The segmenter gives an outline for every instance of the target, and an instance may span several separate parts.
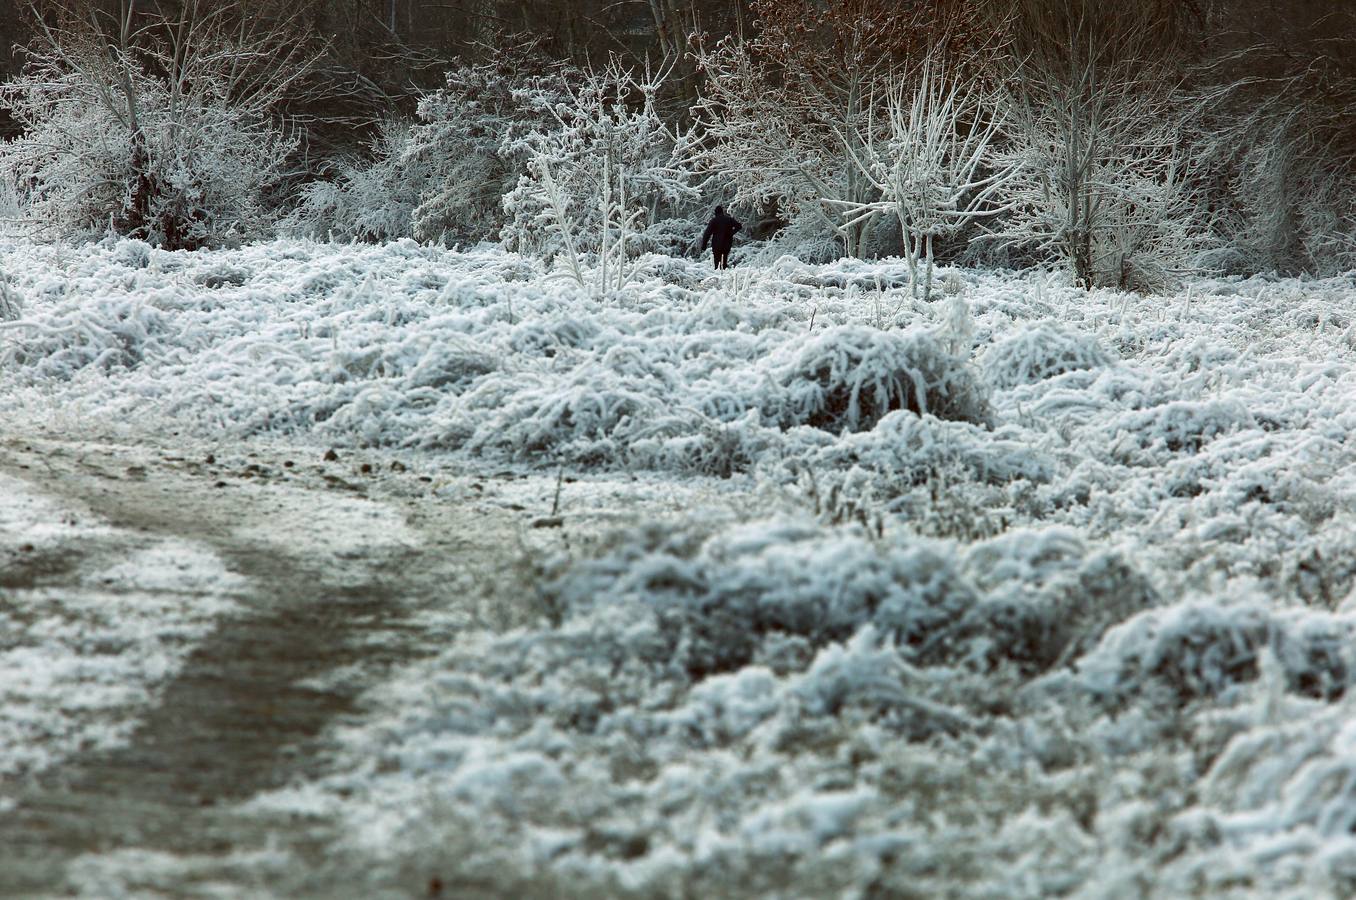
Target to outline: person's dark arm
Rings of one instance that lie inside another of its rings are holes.
[[[714,224],[714,219],[706,228],[703,234],[701,242],[701,251],[704,252],[707,248],[709,242],[713,234]]]
[[[732,234],[739,232],[742,228],[742,224],[737,220],[732,219],[733,225],[733,230]]]

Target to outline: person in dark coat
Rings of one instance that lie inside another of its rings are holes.
[[[732,246],[735,233],[741,230],[742,224],[731,216],[727,214],[723,206],[717,206],[713,217],[708,224],[702,238],[701,249],[704,253],[709,241],[712,247],[715,269],[728,269],[728,259]]]

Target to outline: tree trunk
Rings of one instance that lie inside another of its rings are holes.
[[[926,243],[926,271],[923,301],[929,303],[931,299],[930,295],[933,278],[934,259],[933,252],[933,235],[929,233],[925,237]]]

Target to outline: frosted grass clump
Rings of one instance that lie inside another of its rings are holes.
[[[1116,551],[1088,546],[1078,534],[1066,528],[1042,529],[1019,529],[976,544],[967,552],[962,569],[982,598],[969,610],[956,632],[961,641],[968,642],[967,663],[984,671],[1010,665],[1027,674],[1036,674],[1075,657],[1079,651],[1090,649],[1104,630],[1157,603],[1160,597],[1149,579]]]
[[[935,337],[925,331],[885,332],[860,326],[842,326],[783,346],[769,363],[771,377],[778,391],[764,401],[764,412],[785,426],[806,425],[834,432],[867,430],[891,411],[906,410],[920,415],[928,413],[946,419],[985,423],[988,416],[987,400],[962,359],[949,352]]]
[[[1035,482],[1048,482],[1055,468],[1051,456],[1020,442],[1012,429],[998,428],[991,431],[967,422],[946,421],[930,415],[918,416],[904,409],[886,414],[871,429],[841,436],[835,441],[812,440],[804,432],[788,435],[787,461],[797,470],[810,469],[820,473],[855,470],[868,474],[879,500],[887,500],[906,487],[919,485],[941,469],[963,469],[972,480],[994,484],[1025,480]]]
[[[1237,400],[1212,400],[1178,400],[1144,409],[1125,413],[1115,419],[1113,425],[1125,438],[1121,447],[1138,447],[1157,459],[1168,454],[1194,454],[1219,437],[1244,429],[1254,423],[1253,415]]]
[[[1274,655],[1286,690],[1324,699],[1342,695],[1353,680],[1353,662],[1349,648],[1356,633],[1356,622],[1349,616],[1307,611],[1280,611],[1254,599],[1231,604],[1212,600],[1197,600],[1140,613],[1109,631],[1098,646],[1078,662],[1080,677],[1095,694],[1114,701],[1158,687],[1171,693],[1180,702],[1235,693],[1258,677],[1260,656],[1269,649]]]
[[[23,379],[70,379],[83,370],[102,371],[134,369],[148,354],[160,351],[171,323],[164,312],[140,300],[124,297],[102,306],[86,307],[73,297],[55,315],[50,309],[41,322],[28,319],[14,321],[5,340],[0,341],[0,367]],[[13,296],[13,288],[4,288],[6,293]]]
[[[981,363],[987,382],[995,388],[1004,389],[1039,381],[1071,371],[1093,369],[1111,364],[1112,359],[1092,335],[1073,333],[1055,324],[1043,322],[1018,329],[1015,333],[994,342],[984,353]]]

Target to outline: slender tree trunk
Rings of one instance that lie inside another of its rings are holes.
[[[926,236],[926,275],[923,300],[929,303],[931,299],[930,294],[932,286],[934,262],[933,249],[933,235],[929,232]]]
[[[915,234],[905,226],[905,238],[906,254],[909,270],[909,285],[911,298],[917,299],[918,267],[918,261],[920,256],[922,243],[921,235]]]
[[[604,155],[603,166],[603,177],[601,205],[602,217],[602,230],[599,259],[599,295],[604,294],[608,288],[609,230],[609,223],[612,212],[612,200],[611,191],[612,169],[611,165],[612,155],[610,147]]]

